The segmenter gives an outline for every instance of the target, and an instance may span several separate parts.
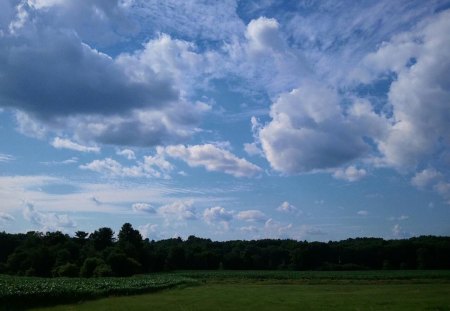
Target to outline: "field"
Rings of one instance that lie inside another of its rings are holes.
[[[213,271],[207,272],[185,271],[172,274],[159,274],[128,278],[68,279],[44,279],[34,278],[0,277],[0,288],[3,309],[13,309],[43,305],[55,305],[32,310],[125,310],[129,311],[140,310],[295,310],[450,310],[450,271],[386,271],[318,272],[242,271]],[[20,300],[28,304],[17,304]],[[63,302],[72,304],[56,305]]]

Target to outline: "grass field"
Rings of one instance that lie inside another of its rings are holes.
[[[171,274],[158,274],[126,278],[72,279],[50,279],[7,277],[0,277],[0,292],[5,292],[5,288],[9,288],[9,297],[14,297],[14,290],[27,307],[39,305],[43,299],[32,301],[36,298],[46,297],[45,305],[64,303],[65,294],[72,304],[52,306],[32,310],[125,310],[129,311],[146,310],[372,310],[450,310],[450,271],[363,271],[333,272],[309,271],[301,272],[279,271],[183,271]],[[11,304],[7,298],[5,301],[11,306],[5,310],[17,309],[18,305]],[[132,295],[118,297],[118,295]]]
[[[425,284],[369,285],[354,284],[340,285],[336,284],[330,285],[266,284],[262,285],[248,284],[208,284],[200,286],[176,289],[145,295],[109,298],[73,305],[60,306],[35,310],[59,311],[92,310],[103,311],[125,310],[129,311],[148,310],[181,310],[279,310],[366,310],[450,310],[450,284],[440,285]]]

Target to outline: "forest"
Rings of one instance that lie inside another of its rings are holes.
[[[117,235],[107,226],[90,233],[78,230],[73,237],[61,232],[50,232],[44,233],[32,231],[26,233],[14,234],[0,232],[0,274],[49,277],[86,277],[127,276],[144,273],[177,270],[358,270],[404,269],[450,269],[450,237],[424,236],[395,240],[385,240],[381,238],[355,238],[340,241],[318,242],[299,241],[287,239],[240,240],[219,242],[208,239],[190,236],[185,240],[177,238],[156,241],[142,238],[141,234],[128,223],[124,223]]]

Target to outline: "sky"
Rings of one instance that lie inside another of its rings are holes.
[[[360,237],[405,238],[422,235],[450,235],[450,1],[438,0],[295,1],[119,0],[1,0],[0,5],[0,232],[61,231],[72,235],[79,230],[91,232],[101,227],[110,227],[117,233],[123,223],[130,222],[146,238],[155,240],[193,235],[216,240],[273,238],[322,241]]]

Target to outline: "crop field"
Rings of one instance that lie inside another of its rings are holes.
[[[195,280],[168,274],[153,275],[124,278],[46,278],[29,277],[0,276],[0,310],[12,310],[34,305],[51,304],[74,302],[108,296],[132,295],[152,292],[173,287],[195,283]]]
[[[11,310],[40,307],[32,310],[125,310],[129,311],[140,310],[298,310],[450,310],[450,271],[350,271],[346,272],[318,271],[182,271],[174,273],[165,273],[125,278],[103,278],[81,279],[58,278],[50,279],[0,276],[0,288],[1,310]]]

